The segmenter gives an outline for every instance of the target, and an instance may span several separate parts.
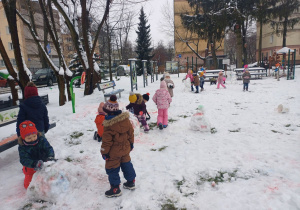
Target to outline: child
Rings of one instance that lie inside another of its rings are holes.
[[[166,82],[169,93],[172,98],[173,96],[173,90],[175,87],[174,82],[170,79],[170,75],[171,74],[167,73],[166,72],[164,81]]]
[[[25,100],[20,104],[16,127],[17,135],[20,136],[20,132],[19,127],[20,123],[21,123],[26,120],[29,120],[36,124],[37,130],[43,134],[48,132],[49,126],[49,121],[47,108],[41,99],[38,95],[38,91],[37,88],[33,82],[29,82],[25,88],[24,93],[24,98]]]
[[[220,85],[226,89],[226,87],[223,83],[223,73],[224,72],[220,71],[218,77],[218,81],[217,79],[218,83],[217,88],[218,90]]]
[[[191,82],[191,91],[194,91],[193,84],[194,81],[193,76],[193,71],[191,70],[189,70],[187,76],[186,74],[186,79],[189,78],[190,78]]]
[[[49,143],[46,138],[41,135],[38,131],[33,122],[29,121],[24,121],[19,125],[20,135],[18,139],[18,143],[19,145],[18,150],[19,152],[20,162],[23,166],[23,173],[25,174],[24,185],[25,189],[27,189],[32,179],[34,173],[39,170],[43,169],[43,162],[54,161],[54,155],[55,157],[54,151],[52,147]]]
[[[119,174],[120,167],[122,171],[127,182],[123,184],[123,188],[132,190],[135,189],[135,178],[136,176],[135,171],[131,162],[130,153],[134,147],[134,132],[133,128],[129,119],[129,113],[127,112],[122,113],[119,109],[119,104],[118,104],[116,95],[112,95],[108,101],[104,104],[103,111],[107,113],[107,114],[103,123],[104,128],[104,132],[102,138],[102,143],[100,151],[104,160],[106,161],[105,166],[106,171],[111,186],[110,190],[105,192],[106,197],[116,197],[122,194],[119,186],[121,182]]]
[[[197,73],[194,73],[193,75],[194,81],[194,85],[196,88],[196,92],[194,93],[199,93],[199,88],[200,82],[199,77]]]
[[[205,90],[204,89],[204,87],[203,87],[205,82],[205,78],[204,71],[201,71],[200,74],[200,83],[201,91]]]
[[[166,85],[165,81],[161,81],[160,85],[160,89],[158,89],[152,99],[154,99],[153,100],[157,106],[158,110],[157,124],[160,130],[167,127],[168,125],[168,109],[172,100],[172,99],[167,89],[167,85]]]
[[[98,114],[95,119],[95,121],[94,121],[97,127],[97,131],[95,131],[94,138],[94,140],[97,140],[98,138],[98,142],[101,142],[102,140],[103,130],[104,132],[103,127],[103,125],[102,124],[105,118],[105,112],[103,110],[104,102],[101,102],[98,108]]]
[[[145,134],[146,133],[149,132],[150,129],[146,121],[146,113],[147,115],[146,104],[144,103],[148,102],[149,98],[149,93],[143,95],[143,96],[140,94],[135,94],[132,92],[131,91],[129,98],[130,104],[126,106],[127,111],[128,110],[131,110],[141,123],[143,125]]]
[[[251,75],[249,72],[249,71],[246,67],[245,71],[242,76],[243,82],[243,91],[245,91],[245,88],[247,92],[248,90],[248,85],[250,81]]]

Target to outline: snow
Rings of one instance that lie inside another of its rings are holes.
[[[277,54],[284,53],[289,53],[289,50],[291,53],[295,51],[287,47],[283,47],[283,48],[279,50],[276,52]]]
[[[132,162],[136,171],[136,190],[132,191],[121,188],[123,195],[117,198],[106,198],[103,193],[110,188],[105,169],[105,163],[99,151],[102,144],[92,139],[96,127],[94,121],[99,103],[104,101],[103,93],[96,90],[92,96],[83,96],[84,88],[73,88],[76,95],[76,114],[72,113],[71,101],[62,107],[58,106],[58,86],[39,88],[39,95],[48,93],[50,102],[47,106],[49,114],[50,122],[56,122],[56,126],[45,135],[54,149],[58,161],[54,163],[47,163],[43,170],[35,174],[27,192],[23,186],[24,175],[21,170],[22,166],[19,162],[17,146],[0,153],[0,190],[1,210],[20,209],[42,209],[162,209],[163,206],[172,205],[179,209],[228,209],[232,210],[247,209],[300,209],[300,101],[299,90],[300,66],[297,66],[295,80],[287,80],[283,78],[279,81],[271,77],[250,81],[249,92],[242,92],[242,82],[235,79],[235,72],[227,72],[226,89],[216,89],[216,85],[205,83],[203,92],[196,94],[187,89],[182,81],[186,74],[170,75],[175,84],[173,101],[169,109],[169,126],[161,131],[155,127],[146,134],[141,130],[136,134],[134,148],[131,154]],[[160,84],[159,80],[154,82],[143,88],[142,75],[138,80],[139,93],[150,93],[150,100],[146,105],[151,118],[149,124],[156,124],[157,108],[151,99]],[[193,115],[198,112],[199,104],[205,109],[205,116],[211,127],[211,132],[193,131],[190,124]],[[130,79],[124,76],[116,82],[116,88],[126,89],[118,101],[122,110],[129,103]],[[0,139],[15,134],[15,124],[0,128]],[[84,134],[78,138],[70,137],[76,131]],[[279,105],[290,110],[287,112],[278,112]],[[121,181],[125,182],[121,171],[120,173]]]

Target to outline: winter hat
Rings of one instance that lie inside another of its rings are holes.
[[[137,96],[134,94],[136,93],[130,92],[129,99],[130,103],[135,103],[137,99]]]
[[[165,73],[164,75],[165,79],[166,77],[170,77],[170,74],[169,73]]]
[[[26,136],[33,134],[37,134],[37,130],[35,124],[32,122],[27,120],[27,121],[22,122],[19,126],[20,130],[20,134],[23,140],[24,139],[25,139]]]
[[[144,100],[149,101],[149,95],[151,94],[147,93],[145,94],[142,95],[142,96]]]
[[[104,112],[103,109],[103,107],[105,103],[103,102],[101,102],[98,108],[98,113]]]
[[[219,75],[223,75],[223,72],[221,71],[220,70]]]
[[[38,96],[38,92],[37,88],[33,82],[29,82],[25,88],[24,93],[24,95],[25,99],[26,99],[33,96]]]
[[[248,69],[248,64],[244,65],[245,70],[247,67]]]
[[[167,89],[167,85],[165,81],[161,81],[160,84],[160,88],[163,89]]]
[[[118,111],[119,111],[119,105],[117,101],[117,96],[115,95],[111,95],[109,100],[105,103],[103,107],[103,111],[107,113],[108,114],[113,114]]]

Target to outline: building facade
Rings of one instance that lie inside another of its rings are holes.
[[[263,61],[268,60],[268,57],[272,55],[274,51],[278,51],[282,48],[283,40],[283,39],[282,35],[277,35],[269,24],[264,24],[262,30],[262,59]],[[288,30],[286,40],[286,47],[287,47],[293,50],[296,50],[296,64],[300,64],[300,21],[299,23],[295,25],[293,29],[288,28]],[[258,22],[257,27],[257,49],[256,53],[257,61],[259,56],[258,53],[259,41],[260,27]],[[294,16],[296,16],[300,17],[300,9],[299,7],[299,12],[295,13]]]
[[[197,51],[200,56],[205,57],[205,51],[207,48],[207,40],[199,39],[198,39],[197,35],[189,32],[184,28],[181,22],[181,18],[180,15],[184,13],[188,13],[192,14],[191,9],[188,3],[188,0],[174,0],[174,41],[176,61],[179,61],[182,66],[186,65],[187,61],[189,62],[189,67],[191,64],[193,59],[193,63],[195,66],[196,62],[198,67],[203,64],[203,60],[195,57],[197,57],[187,45],[183,40],[190,40],[190,42],[198,43],[197,44],[197,45],[190,43],[193,49]],[[220,43],[217,44],[222,46],[216,51],[217,55],[223,55],[224,53],[224,42]]]

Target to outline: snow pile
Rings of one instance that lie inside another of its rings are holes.
[[[190,91],[191,87],[191,82],[190,78],[188,78],[184,80],[184,92]]]
[[[140,124],[137,118],[138,117],[133,116],[135,115],[130,112],[129,113],[129,119],[134,129],[134,135],[135,137],[139,136],[140,132]]]
[[[29,187],[28,186],[27,195],[28,199],[33,200],[42,200],[54,203],[56,203],[58,198],[63,200],[67,196],[73,191],[80,188],[86,184],[87,176],[86,172],[80,167],[68,162],[64,160],[60,160],[55,163],[45,163],[44,169],[35,173]]]

